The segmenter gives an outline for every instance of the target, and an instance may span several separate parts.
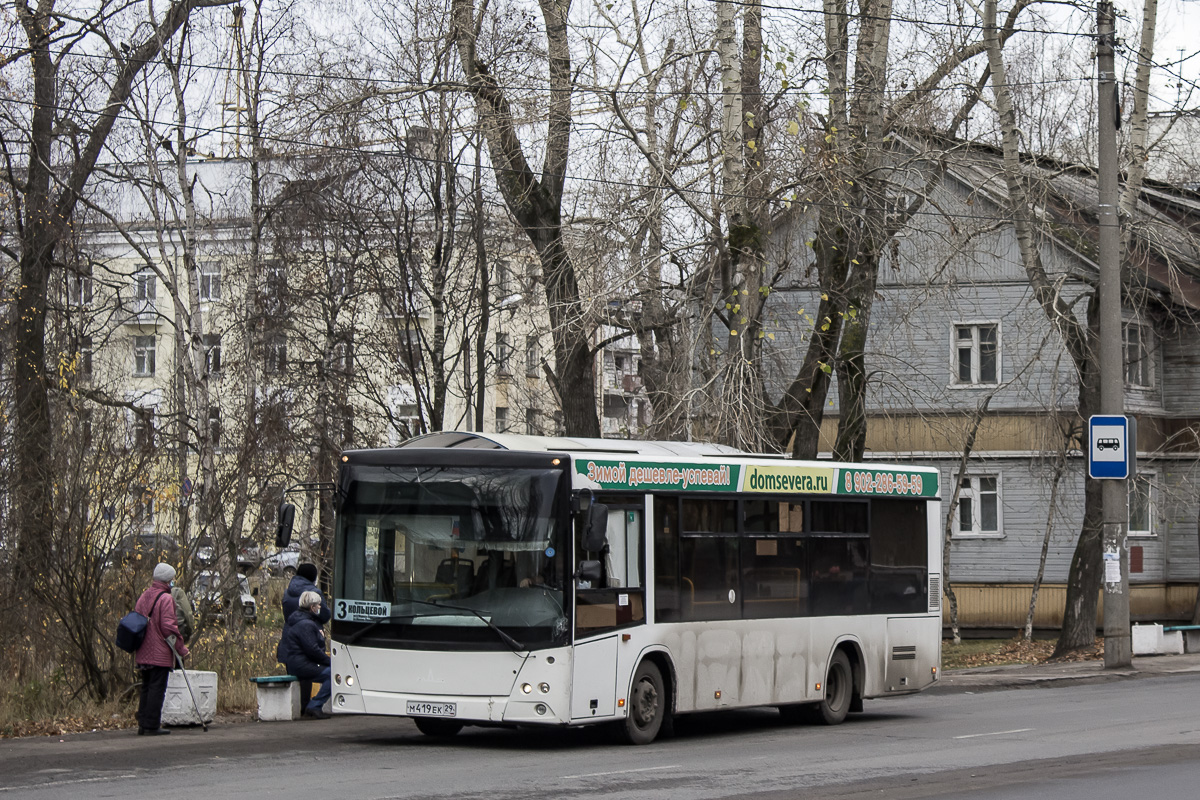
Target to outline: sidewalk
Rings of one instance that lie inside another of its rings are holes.
[[[1019,664],[943,671],[938,683],[928,691],[964,692],[1108,682],[1118,680],[1192,673],[1200,673],[1200,653],[1179,655],[1138,656],[1133,658],[1131,668],[1106,670],[1102,661],[1069,662],[1031,665]]]

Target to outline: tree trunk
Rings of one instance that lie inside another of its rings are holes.
[[[1040,589],[1044,576],[1049,544],[1053,529],[1053,523],[1056,509],[1058,490],[1066,465],[1066,451],[1070,444],[1065,437],[1061,447],[1056,454],[1042,545],[1040,551],[1038,571],[1033,583],[1027,617],[1023,632],[1024,641],[1032,641],[1033,621]]]

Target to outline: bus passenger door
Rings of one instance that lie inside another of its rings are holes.
[[[641,505],[620,507],[609,502],[608,547],[603,559],[603,575],[597,585],[576,584],[575,635],[571,719],[610,716],[616,713],[619,629],[645,624],[645,609],[643,579],[643,513]],[[582,554],[578,559],[595,557],[599,554]],[[581,554],[577,541],[576,553]]]

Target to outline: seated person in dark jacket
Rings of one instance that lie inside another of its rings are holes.
[[[302,679],[321,682],[319,691],[308,703],[302,713],[305,718],[325,719],[331,716],[322,710],[331,695],[330,670],[330,659],[325,650],[325,638],[319,618],[323,605],[320,594],[309,590],[301,595],[298,610],[288,618],[286,631],[280,645],[279,655],[286,665],[288,673]]]
[[[321,601],[320,612],[317,617],[318,623],[322,625],[330,621],[333,612],[324,601],[323,597],[315,584],[318,574],[318,569],[315,564],[305,562],[298,565],[296,574],[289,584],[281,601],[284,623],[280,646],[277,650],[277,658],[280,663],[287,663],[283,650],[283,640],[286,639],[292,615],[300,608],[300,598],[306,592],[312,592],[317,594]]]

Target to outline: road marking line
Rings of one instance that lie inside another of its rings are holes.
[[[965,735],[951,737],[954,739],[967,739],[988,736],[1002,735],[1009,734],[1032,731],[1032,728],[1026,728],[1022,729],[1018,729],[994,732]]]
[[[0,787],[0,792],[36,790],[53,787],[90,783],[122,779],[137,778],[138,774],[127,774],[95,777],[91,778],[57,781],[52,781],[44,783],[10,787]]]
[[[583,774],[563,776],[563,779],[570,779],[608,776],[635,773],[672,769],[678,768],[682,765],[666,765],[661,766],[633,769]]]

